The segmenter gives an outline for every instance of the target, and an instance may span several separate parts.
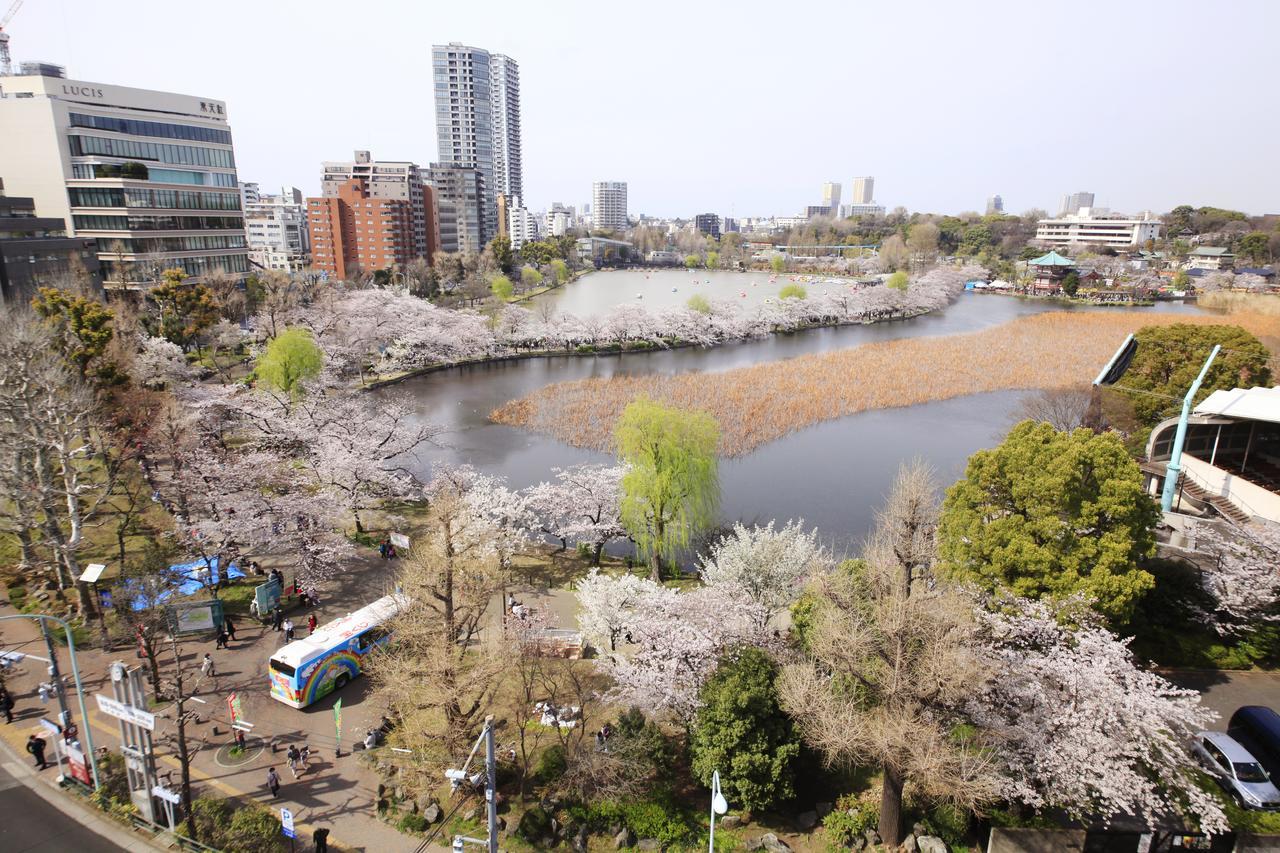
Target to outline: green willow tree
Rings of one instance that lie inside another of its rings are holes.
[[[1062,433],[1047,423],[1025,421],[1017,425],[997,448],[979,451],[970,457],[965,476],[947,491],[938,531],[943,574],[991,590],[1008,589],[1018,596],[1064,598],[1081,592],[1093,599],[1095,607],[1115,625],[1126,623],[1140,599],[1154,586],[1154,577],[1138,565],[1154,551],[1159,508],[1143,488],[1141,473],[1116,433],[1096,434],[1086,428]]]
[[[902,291],[906,291],[909,286],[909,278],[906,272],[900,271],[896,271],[888,277],[885,283],[887,287]]]
[[[271,341],[257,363],[256,372],[259,379],[267,386],[295,398],[300,395],[302,383],[318,375],[323,365],[323,354],[308,329],[297,327],[292,327],[284,330]]]
[[[498,274],[493,276],[490,280],[490,289],[496,299],[502,302],[510,300],[514,293],[514,287],[512,281],[505,275]]]
[[[715,454],[721,432],[715,419],[705,412],[685,411],[642,398],[627,405],[615,429],[615,440],[620,460],[628,467],[622,481],[621,520],[649,564],[652,580],[660,582],[662,559],[673,561],[696,532],[713,524],[719,504],[718,462]]]

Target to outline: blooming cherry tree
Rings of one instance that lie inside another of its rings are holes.
[[[603,548],[610,542],[627,536],[620,519],[621,479],[625,469],[619,465],[611,466],[583,464],[553,470],[556,482],[543,482],[528,490],[529,506],[536,515],[542,531],[560,540],[566,546],[570,543],[585,545],[592,550],[592,565],[599,566]]]
[[[766,527],[755,526],[748,528],[739,523],[734,525],[733,531],[712,545],[699,570],[705,584],[710,587],[741,590],[753,602],[761,607],[765,617],[789,605],[797,598],[808,579],[827,570],[832,562],[817,540],[817,530],[805,532],[802,521],[790,521],[779,530],[771,520]]]
[[[1280,602],[1280,525],[1260,521],[1227,529],[1207,523],[1199,523],[1196,528],[1196,547],[1209,555],[1212,562],[1202,568],[1202,585],[1216,603],[1215,612],[1207,615],[1215,630],[1221,635],[1233,635],[1248,631],[1264,623],[1280,620],[1277,606]]]

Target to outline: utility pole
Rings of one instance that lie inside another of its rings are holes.
[[[487,715],[484,722],[484,731],[486,743],[486,768],[487,778],[486,791],[488,835],[488,847],[489,853],[498,853],[496,785],[496,771],[495,748],[493,725],[493,715]]]
[[[192,808],[190,776],[190,758],[188,754],[186,735],[186,725],[185,698],[183,682],[183,668],[177,636],[176,615],[169,609],[171,646],[174,657],[174,680],[175,720],[177,731],[177,742],[181,774],[181,795],[188,833],[192,839],[196,839],[196,830]]]

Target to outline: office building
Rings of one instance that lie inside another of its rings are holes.
[[[328,161],[322,164],[322,196],[306,199],[312,265],[317,271],[344,279],[354,278],[358,273],[384,270],[421,257],[429,263],[440,246],[440,227],[436,191],[425,181],[420,167],[409,161],[374,161],[368,151],[356,151],[352,161]]]
[[[487,243],[498,231],[497,195],[518,196],[523,193],[518,63],[509,57],[458,43],[432,46],[432,58],[439,164],[443,167],[464,167],[478,170],[482,179],[477,183],[483,193],[480,244]]]
[[[550,208],[544,216],[544,234],[555,237],[562,236],[574,227],[576,218],[573,206],[566,206],[559,202],[553,202]]]
[[[830,215],[834,215],[839,211],[842,187],[839,182],[828,182],[823,185],[823,194],[822,205],[826,207]]]
[[[1092,209],[1094,205],[1094,194],[1090,192],[1085,192],[1081,191],[1063,196],[1059,213],[1060,216],[1071,215],[1075,215],[1079,213],[1083,207]]]
[[[988,215],[1001,214],[1005,211],[1001,196],[997,194],[988,198],[986,204],[986,212]]]
[[[434,188],[439,211],[440,233],[440,246],[443,251],[454,252],[480,253],[488,242],[485,236],[485,192],[484,175],[479,169],[443,164],[432,164],[428,171],[429,180]]]
[[[841,216],[845,218],[864,216],[883,216],[885,213],[885,208],[881,205],[873,203],[851,203],[846,205],[842,205],[841,212]]]
[[[0,171],[12,196],[31,197],[41,216],[65,221],[68,236],[96,239],[98,258],[107,288],[145,288],[155,283],[164,269],[179,268],[195,279],[219,271],[242,277],[250,268],[226,104],[209,98],[65,79],[57,66],[30,66],[40,74],[0,77]]]
[[[1046,244],[1057,246],[1082,245],[1101,245],[1117,247],[1140,246],[1151,240],[1159,239],[1163,223],[1147,214],[1140,218],[1129,218],[1103,211],[1095,211],[1087,207],[1080,209],[1078,213],[1051,219],[1043,219],[1038,222],[1035,239]]]
[[[851,183],[851,188],[850,205],[866,205],[874,203],[874,177],[870,176],[854,177]]]
[[[306,202],[300,189],[293,187],[283,187],[279,195],[263,194],[256,183],[240,183],[250,263],[255,267],[298,273],[310,264],[310,234]]]
[[[825,205],[810,205],[805,207],[804,218],[809,219],[832,216],[832,209]]]
[[[592,227],[597,229],[623,231],[628,227],[627,194],[627,182],[598,181],[593,183],[592,201],[589,207]]]
[[[695,227],[698,232],[712,237],[716,239],[720,237],[720,217],[714,213],[696,214],[694,222]]]
[[[518,251],[525,243],[538,239],[537,221],[533,214],[524,206],[518,197],[512,197],[508,210],[508,224],[507,229],[512,249]]]
[[[38,216],[33,198],[5,196],[4,185],[0,180],[0,314],[10,306],[25,306],[31,301],[39,287],[77,285],[97,294],[103,293],[96,243],[93,239],[66,236],[65,223],[61,219]]]
[[[736,233],[740,231],[740,226],[738,220],[728,217],[723,217],[721,221],[721,230],[722,234],[729,233]]]

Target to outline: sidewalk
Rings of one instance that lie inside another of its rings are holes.
[[[378,776],[359,763],[349,748],[382,717],[367,699],[370,684],[359,678],[342,691],[343,723],[341,756],[335,756],[334,695],[302,711],[272,700],[266,683],[267,661],[284,636],[243,616],[237,619],[237,639],[228,650],[215,650],[213,642],[184,641],[182,651],[189,679],[199,677],[199,661],[207,650],[215,657],[218,675],[213,684],[197,684],[192,690],[205,703],[191,701],[187,707],[206,721],[187,727],[193,786],[230,796],[256,800],[276,812],[285,806],[295,813],[299,852],[309,850],[312,831],[322,825],[331,829],[330,845],[347,850],[414,851],[422,840],[401,833],[375,816]],[[118,659],[132,666],[140,663],[132,648],[105,653],[101,649],[76,650],[95,746],[120,751],[117,721],[98,712],[94,693],[112,696],[107,666]],[[57,717],[56,699],[42,706],[35,688],[45,678],[44,663],[27,658],[7,680],[16,703],[14,724],[0,727],[0,736],[21,755],[28,734],[39,729],[40,717]],[[322,624],[356,608],[343,603],[358,600],[371,585],[370,570],[387,570],[375,560],[362,571],[350,573],[327,589],[317,615]],[[246,720],[255,724],[246,761],[220,760],[219,749],[231,743],[226,696],[233,691],[239,693]],[[175,746],[162,741],[175,728],[166,706],[158,706],[155,736],[158,772],[164,785],[177,786],[181,776]],[[48,653],[35,620],[0,621],[5,649],[46,657]],[[283,755],[290,742],[312,745],[311,769],[295,782]],[[81,716],[70,678],[69,658],[65,647],[56,646],[61,672],[68,677],[68,703],[77,722]],[[279,799],[271,800],[265,786],[266,771],[272,765],[283,780]],[[290,613],[304,637],[306,610]],[[17,610],[0,598],[0,616],[16,615]]]

